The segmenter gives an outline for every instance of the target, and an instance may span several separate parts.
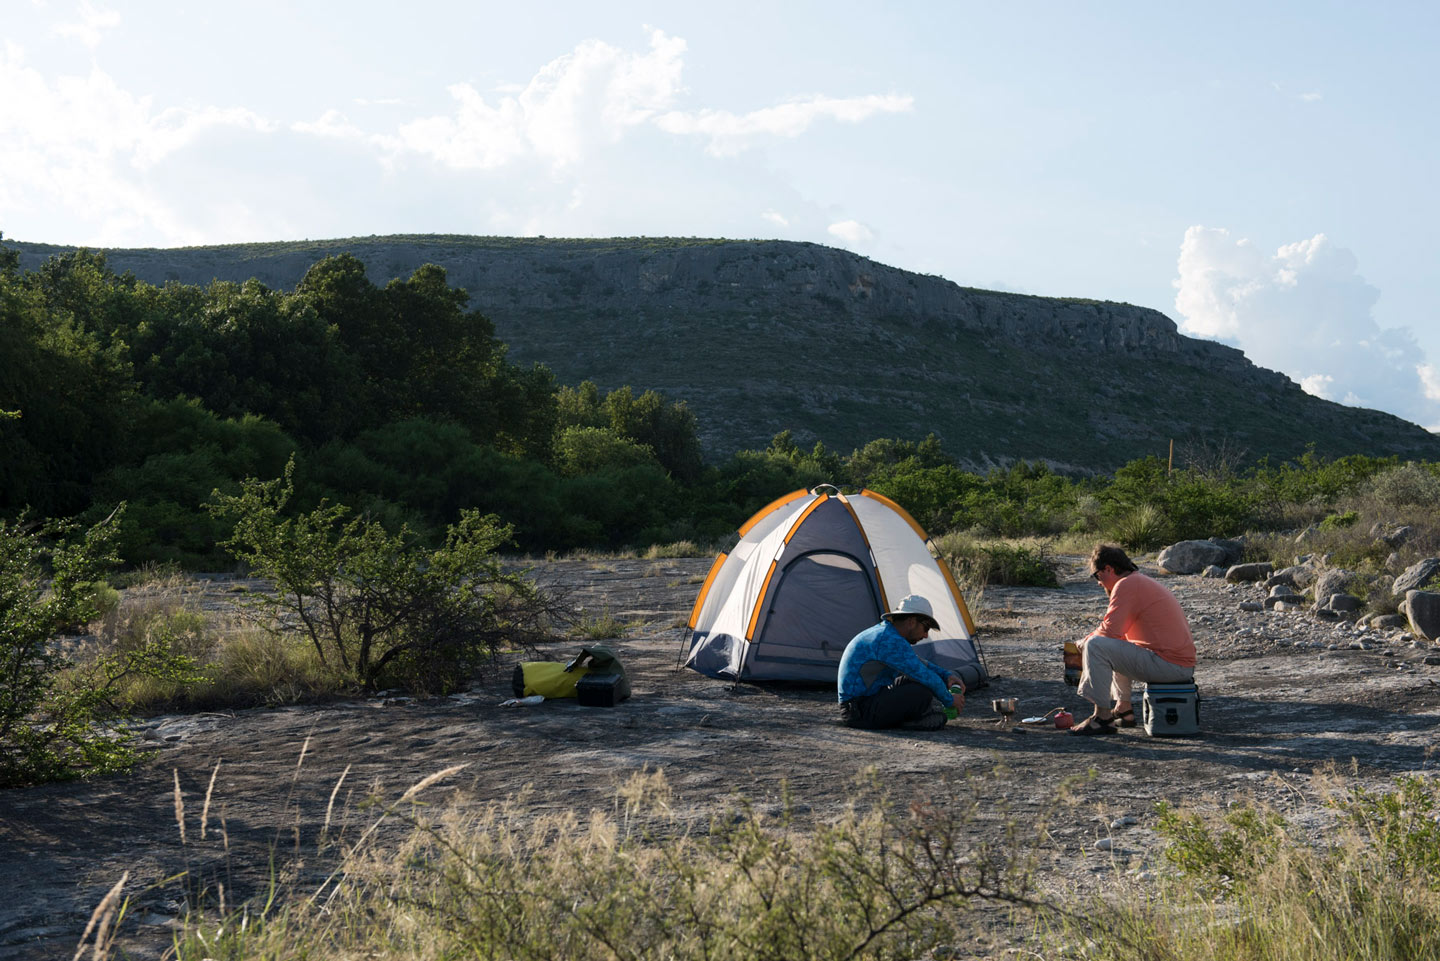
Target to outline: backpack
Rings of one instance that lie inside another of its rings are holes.
[[[609,648],[598,645],[581,649],[579,654],[567,663],[551,662],[521,662],[514,670],[512,685],[516,698],[539,694],[549,699],[576,697],[576,686],[581,678],[588,674],[618,674],[620,678],[617,700],[628,698],[631,692],[627,674],[622,663]]]

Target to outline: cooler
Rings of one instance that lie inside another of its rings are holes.
[[[1195,735],[1200,733],[1199,721],[1200,699],[1197,686],[1193,683],[1179,684],[1165,684],[1149,683],[1146,688],[1142,702],[1144,731],[1149,735],[1162,737]]]

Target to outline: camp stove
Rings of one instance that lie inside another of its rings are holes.
[[[1013,723],[1013,718],[1017,708],[1017,699],[1012,697],[993,699],[991,703],[992,711],[1001,716],[997,720],[997,724],[1004,730],[1009,730]]]

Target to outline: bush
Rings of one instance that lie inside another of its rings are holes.
[[[1141,504],[1111,520],[1108,526],[1108,538],[1128,548],[1140,551],[1149,550],[1160,546],[1172,539],[1170,529],[1163,512],[1152,504]]]
[[[431,811],[419,804],[421,792],[464,768],[461,764],[419,782],[368,819],[376,827],[388,817],[408,822],[412,831],[397,844],[373,827],[342,847],[333,871],[319,886],[257,901],[224,917],[192,917],[176,943],[180,958],[351,958],[662,959],[674,961],[844,961],[953,956],[935,953],[936,945],[975,944],[985,937],[997,908],[1030,906],[1029,863],[1023,843],[982,841],[976,826],[995,811],[964,795],[943,807],[923,800],[900,806],[862,785],[856,805],[830,822],[802,827],[792,806],[769,818],[741,799],[704,831],[687,824],[661,773],[637,772],[617,792],[614,811],[538,813],[521,799],[468,811],[458,805]]]
[[[980,543],[958,535],[945,535],[935,542],[944,563],[948,563],[959,582],[979,586],[992,584],[1017,586],[1058,587],[1054,561],[1049,557],[1046,543],[1026,544],[1003,542]]]
[[[123,736],[100,729],[95,722],[106,714],[117,686],[127,677],[141,675],[185,678],[194,671],[191,661],[160,643],[101,657],[84,670],[76,670],[52,640],[68,626],[87,623],[98,613],[97,600],[107,595],[96,584],[104,569],[115,562],[114,541],[118,512],[73,540],[74,526],[55,524],[30,531],[24,520],[11,524],[0,519],[0,787],[18,786],[80,775],[124,770],[138,758]]]
[[[1361,488],[1362,495],[1370,497],[1384,508],[1419,507],[1429,508],[1440,501],[1440,476],[1436,472],[1435,465],[1408,462],[1372,476]]]
[[[1100,959],[1223,958],[1239,961],[1349,961],[1353,959],[1430,959],[1440,953],[1440,784],[1413,776],[1402,778],[1385,791],[1353,789],[1332,802],[1340,821],[1317,845],[1274,812],[1247,805],[1231,810],[1219,824],[1161,805],[1159,831],[1167,842],[1165,857],[1180,875],[1153,886],[1147,901],[1095,902],[1077,911],[1066,934],[1094,939],[1087,957]]]
[[[320,660],[368,690],[394,683],[418,691],[450,691],[469,680],[471,673],[504,650],[544,635],[545,600],[522,573],[506,571],[494,551],[509,540],[511,531],[493,516],[467,510],[446,532],[444,545],[430,552],[419,547],[408,528],[391,535],[379,523],[351,515],[349,508],[322,502],[316,509],[289,519],[281,515],[293,495],[293,460],[280,481],[246,480],[239,495],[216,494],[208,507],[233,525],[233,535],[224,545],[257,575],[272,581],[277,592],[256,595],[255,606],[270,618],[263,623],[277,635],[300,635],[309,641]]]

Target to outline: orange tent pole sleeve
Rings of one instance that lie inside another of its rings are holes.
[[[772,560],[764,581],[756,599],[755,606],[746,633],[746,641],[752,641],[757,627],[761,610],[768,592],[768,588],[779,560]]]
[[[757,595],[754,608],[747,628],[746,641],[753,640],[762,609],[766,601],[769,587],[778,563],[778,556],[771,563],[761,588]],[[820,496],[801,513],[792,523],[785,536],[784,543],[788,544],[808,517],[819,505],[828,500],[831,495],[826,494]],[[794,495],[781,500],[788,501],[794,499]],[[808,491],[801,491],[801,495]]]
[[[826,494],[819,497],[798,516],[791,526],[784,539],[784,543],[788,544],[798,531],[810,514],[816,510],[820,505],[830,498],[831,495]]]
[[[876,584],[879,590],[882,610],[889,610],[889,604],[886,590],[877,565],[874,564],[874,554],[868,535],[848,498],[843,494],[836,495],[850,515],[867,549],[870,553],[871,562],[874,567]]]
[[[968,633],[973,637],[975,633],[975,626],[967,605],[964,601],[957,583],[949,566],[943,557],[936,559],[937,564],[942,571],[954,599],[961,613]]]
[[[937,563],[945,578],[964,620],[967,631],[973,636],[975,632],[973,620],[948,564],[941,558],[937,558]],[[925,532],[905,509],[889,498],[868,489],[863,489],[860,495],[872,498],[888,506],[898,513],[910,526],[919,537],[928,544],[930,540]]]
[[[927,534],[907,511],[896,502],[882,495],[867,489],[862,489],[860,496],[868,497],[884,504],[893,510],[904,519],[922,541],[929,542],[929,538]]]
[[[689,629],[693,630],[698,620],[698,616],[715,578],[728,556],[727,552],[721,552],[713,563],[694,604],[688,624]]]
[[[800,489],[777,499],[751,516],[749,520],[737,531],[742,539],[758,521],[772,511],[798,498],[805,496],[810,492],[804,489]]]

